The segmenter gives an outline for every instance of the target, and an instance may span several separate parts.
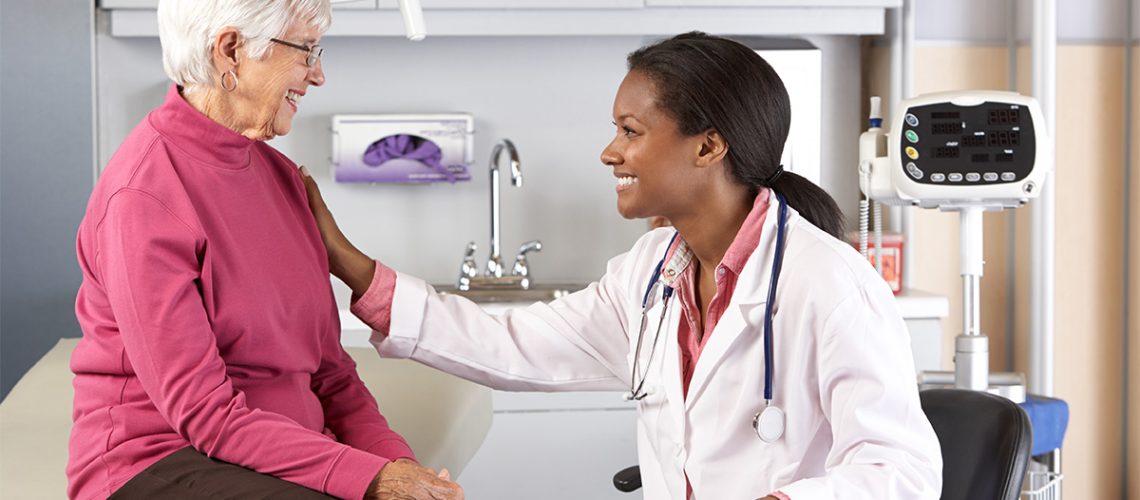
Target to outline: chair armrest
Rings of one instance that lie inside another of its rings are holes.
[[[616,473],[613,478],[614,486],[619,490],[623,492],[632,492],[642,487],[642,483],[639,466],[631,466]]]

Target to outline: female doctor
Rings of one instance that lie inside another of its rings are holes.
[[[630,251],[609,261],[605,275],[586,289],[554,301],[491,316],[463,297],[438,294],[422,281],[376,263],[352,246],[337,228],[311,178],[305,179],[335,275],[354,289],[353,311],[376,330],[373,341],[381,356],[409,358],[496,389],[519,391],[623,390],[639,409],[639,461],[646,499],[937,499],[942,485],[939,443],[920,407],[906,329],[889,288],[860,255],[840,240],[841,214],[830,195],[778,164],[790,124],[789,97],[775,71],[751,49],[729,40],[694,31],[633,51],[612,109],[617,134],[600,156],[616,177],[617,210],[626,218],[667,217],[676,228],[656,229],[639,238]]]

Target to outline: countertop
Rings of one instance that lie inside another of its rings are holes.
[[[945,317],[949,314],[949,302],[947,297],[918,290],[906,290],[896,297],[905,320],[924,319],[935,319]],[[342,344],[347,347],[370,347],[369,340],[372,330],[347,309],[340,309],[340,316],[342,335]],[[526,306],[522,303],[484,304],[484,309],[494,313],[511,307]]]

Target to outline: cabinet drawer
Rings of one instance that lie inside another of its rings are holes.
[[[494,415],[491,428],[482,446],[457,480],[465,491],[465,497],[474,499],[529,500],[540,498],[546,500],[629,500],[630,496],[615,489],[612,483],[612,474],[637,463],[636,438],[636,411],[598,411],[498,414]]]
[[[518,392],[494,391],[492,397],[492,408],[496,413],[509,412],[568,411],[575,410],[635,410],[637,404],[623,400],[623,392]]]

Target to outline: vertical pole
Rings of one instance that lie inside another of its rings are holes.
[[[955,384],[957,388],[979,391],[985,391],[989,385],[989,359],[988,338],[982,334],[980,327],[980,281],[983,275],[984,257],[982,207],[967,207],[959,210],[960,222],[960,273],[963,279],[963,331],[955,340]]]
[[[915,36],[915,23],[914,0],[903,0],[901,20],[901,76],[899,100],[909,98],[914,95],[914,57],[913,52]],[[914,216],[915,210],[911,207],[902,207],[900,215],[900,231],[903,237],[902,265],[914,269],[913,255],[914,251],[913,237],[914,233]],[[911,289],[913,272],[903,272],[903,289]],[[895,107],[892,112],[898,111]]]
[[[888,9],[886,29],[890,42],[890,76],[889,101],[886,105],[888,112],[883,116],[892,116],[896,113],[903,94],[903,74],[909,69],[904,66],[903,49],[903,10],[906,4],[904,0],[903,7]],[[889,206],[887,210],[889,217],[889,231],[902,233],[902,208],[898,206]],[[904,289],[906,289],[909,273],[904,273]],[[909,262],[904,260],[903,265],[910,266]],[[910,246],[909,242],[903,246]]]
[[[1130,463],[1128,445],[1130,441],[1130,420],[1137,417],[1130,415],[1130,391],[1131,355],[1130,334],[1133,317],[1129,307],[1132,292],[1131,267],[1133,223],[1131,215],[1133,190],[1131,189],[1133,164],[1132,160],[1133,146],[1131,142],[1134,128],[1133,102],[1135,98],[1132,87],[1134,83],[1133,46],[1135,34],[1134,25],[1136,13],[1135,0],[1125,0],[1125,8],[1124,73],[1124,128],[1123,203],[1123,240],[1124,244],[1123,261],[1122,326],[1123,383],[1122,388],[1122,433],[1121,486],[1122,496],[1128,496],[1128,472],[1135,466]]]
[[[1031,264],[1030,345],[1029,388],[1032,392],[1045,396],[1053,396],[1054,360],[1054,317],[1055,307],[1054,292],[1055,284],[1054,261],[1055,239],[1055,179],[1057,166],[1045,180],[1039,198],[1030,204],[1032,241],[1030,256]],[[1033,3],[1033,93],[1041,104],[1047,130],[1054,143],[1046,146],[1055,149],[1056,128],[1055,124],[1056,86],[1055,56],[1056,52],[1056,0],[1040,0]]]
[[[1007,224],[1006,274],[1005,278],[1007,291],[1005,303],[1005,371],[1015,371],[1015,354],[1017,347],[1016,339],[1017,323],[1016,299],[1018,290],[1017,281],[1018,242],[1017,237],[1017,211],[1008,209],[1005,213]],[[1008,90],[1018,92],[1018,83],[1018,0],[1007,0],[1007,44]]]

